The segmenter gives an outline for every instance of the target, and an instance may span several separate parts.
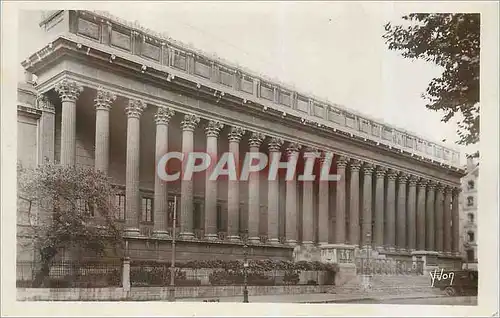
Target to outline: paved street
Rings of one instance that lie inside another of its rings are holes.
[[[415,304],[438,305],[477,305],[477,296],[461,297],[452,297],[437,295],[426,293],[416,293],[411,295],[403,296],[363,295],[362,294],[356,295],[316,294],[276,295],[254,296],[249,296],[249,302],[254,303],[345,303],[368,304]],[[194,302],[207,301],[230,302],[242,302],[243,296],[230,297],[187,299],[178,299],[177,302]]]

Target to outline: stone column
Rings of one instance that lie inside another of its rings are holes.
[[[407,246],[406,236],[407,232],[407,219],[406,215],[407,213],[406,190],[406,183],[408,179],[407,175],[401,172],[398,176],[398,186],[397,207],[396,218],[397,228],[396,233],[397,231],[396,245],[399,250],[405,251]]]
[[[319,183],[318,206],[318,239],[320,244],[328,244],[329,238],[329,199],[330,195],[329,190],[329,181],[320,179]],[[333,156],[331,153],[324,153],[320,158],[321,167],[325,166],[331,167]]]
[[[443,206],[443,230],[444,244],[443,249],[446,254],[451,254],[452,248],[452,237],[451,230],[452,214],[451,210],[452,198],[452,188],[446,185],[445,190],[445,196]]]
[[[436,187],[435,215],[435,232],[436,230],[435,247],[436,251],[440,252],[444,252],[444,244],[443,237],[444,233],[443,224],[444,219],[443,210],[443,206],[444,198],[443,196],[444,192],[444,188],[442,184],[438,184]]]
[[[140,198],[139,187],[140,178],[139,177],[140,169],[140,164],[139,160],[140,156],[140,118],[147,105],[142,101],[130,99],[128,104],[125,110],[128,118],[127,123],[126,174],[126,200],[125,205],[126,209],[125,213],[126,219],[125,235],[130,236],[135,236],[139,235],[139,202]]]
[[[314,239],[313,235],[314,231],[314,192],[314,181],[308,180],[302,180],[303,184],[302,215],[302,244],[313,244]],[[311,158],[315,158],[313,160],[319,156],[315,149],[307,148],[304,154],[305,160],[311,160]],[[314,176],[314,169],[312,173]]]
[[[290,245],[295,245],[297,242],[297,187],[295,175],[292,180],[287,180],[286,183],[286,243]],[[288,161],[290,165],[294,165],[296,166],[299,154],[300,149],[300,145],[295,143],[291,143],[287,149]]]
[[[434,210],[435,206],[435,183],[431,181],[428,183],[426,201],[426,250],[434,251],[435,247],[434,245],[435,241],[435,231],[434,224],[435,214]]]
[[[278,175],[272,180],[268,180],[268,241],[274,244],[279,243],[279,179]],[[269,163],[274,161],[279,162],[281,158],[281,148],[284,143],[282,139],[273,137],[270,141],[268,146],[269,152]]]
[[[363,215],[362,228],[362,236],[361,240],[363,241],[365,246],[371,245],[372,239],[372,177],[374,166],[370,164],[365,163],[363,167],[364,180],[363,181],[363,192],[362,211]]]
[[[396,187],[395,185],[397,176],[397,172],[393,169],[389,169],[387,176],[387,187],[386,206],[386,210],[385,221],[386,219],[385,237],[384,242],[387,247],[389,251],[395,251],[396,241],[396,197],[395,199],[396,191]]]
[[[420,179],[418,184],[417,201],[417,211],[416,215],[417,229],[416,233],[417,243],[417,250],[421,251],[425,249],[425,240],[426,236],[425,232],[426,228],[425,223],[425,208],[426,186],[428,181],[424,179]]]
[[[381,166],[377,166],[376,173],[375,201],[375,208],[374,233],[374,244],[377,249],[383,249],[384,241],[384,179],[387,169]]]
[[[54,163],[55,150],[54,152],[55,144],[55,108],[46,95],[42,94],[37,97],[38,108],[42,109],[42,113],[40,118],[39,147],[39,160],[38,164],[50,163]]]
[[[223,128],[223,124],[217,121],[209,120],[208,124],[205,128],[205,132],[207,137],[206,144],[206,149],[207,153],[211,158],[211,165],[206,169],[205,188],[205,238],[209,240],[214,240],[218,238],[217,233],[217,188],[218,182],[215,180],[209,180],[211,174],[218,160],[218,148],[217,139],[221,129]]]
[[[110,112],[113,102],[117,99],[114,93],[101,89],[98,89],[95,101],[96,115],[95,150],[95,170],[107,174],[109,165],[109,120]]]
[[[228,137],[229,143],[229,151],[232,155],[234,159],[235,165],[237,169],[237,176],[236,180],[230,180],[228,177],[228,239],[234,241],[240,241],[239,226],[240,209],[239,190],[239,166],[240,168],[239,159],[239,148],[241,139],[245,132],[242,128],[232,126],[230,130]]]
[[[156,169],[155,170],[154,199],[154,230],[153,235],[156,237],[165,237],[168,235],[167,228],[168,227],[167,220],[168,198],[168,185],[166,181],[161,180]],[[155,165],[156,167],[162,156],[168,152],[168,127],[170,120],[174,115],[174,111],[170,108],[158,107],[155,117],[156,129],[156,142],[155,156],[156,158]]]
[[[353,159],[350,162],[350,170],[351,174],[350,179],[350,202],[349,221],[350,219],[349,243],[353,245],[361,245],[360,238],[359,211],[360,194],[359,193],[359,172],[361,164],[359,160]]]
[[[60,96],[62,103],[61,140],[60,163],[64,166],[74,166],[76,158],[76,102],[80,94],[83,90],[83,87],[75,81],[65,79],[56,84],[55,90]]]
[[[345,170],[348,159],[343,156],[337,156],[336,160],[337,168],[337,175],[340,177],[336,183],[336,200],[335,239],[335,243],[340,244],[346,244],[346,222],[345,207],[346,185],[346,175]]]
[[[409,176],[409,184],[407,208],[407,224],[408,228],[407,231],[408,235],[407,240],[408,250],[411,252],[416,250],[417,244],[417,228],[416,205],[416,187],[418,178],[414,176]]]
[[[181,239],[194,239],[193,220],[193,181],[191,177],[189,180],[184,180],[184,171],[185,167],[184,164],[188,155],[194,151],[194,130],[201,120],[198,116],[191,114],[186,114],[181,122],[182,134],[182,152],[185,157],[182,170],[183,170],[181,184],[181,209],[180,232]]]
[[[260,242],[259,233],[260,211],[260,191],[259,187],[260,179],[259,172],[251,172],[249,175],[249,185],[248,208],[248,240],[253,243],[257,243]],[[249,139],[249,152],[258,153],[261,145],[265,137],[263,134],[253,132]]]
[[[452,194],[452,212],[451,210],[452,218],[452,226],[451,230],[452,238],[452,251],[453,255],[458,256],[460,255],[459,242],[460,231],[459,220],[459,210],[458,201],[460,190],[460,188],[454,188]]]

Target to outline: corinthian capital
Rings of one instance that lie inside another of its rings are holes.
[[[63,79],[55,85],[55,91],[59,94],[62,101],[62,102],[66,102],[68,101],[72,102],[76,102],[80,94],[83,90],[83,86],[82,86],[75,81],[71,80]]]
[[[418,187],[423,188],[425,189],[429,181],[429,180],[422,178],[421,177],[418,181]]]
[[[369,163],[364,163],[363,168],[364,175],[371,175],[373,172],[375,168],[375,166],[373,164]]]
[[[383,178],[388,170],[388,169],[382,166],[377,166],[376,171],[376,177],[379,178]]]
[[[147,106],[145,102],[139,100],[131,99],[130,99],[128,104],[125,110],[126,113],[129,118],[140,118],[140,117]]]
[[[109,110],[110,110],[113,103],[116,99],[116,95],[113,93],[109,91],[104,90],[100,87],[97,91],[97,95],[95,99],[94,100],[96,109]]]
[[[155,123],[158,125],[168,125],[170,120],[174,115],[175,111],[170,108],[166,107],[158,107],[157,111],[154,116]]]
[[[49,99],[45,94],[42,94],[38,95],[36,100],[37,106],[37,108],[42,110],[43,111],[55,113],[55,108],[51,101]]]
[[[186,114],[184,117],[183,121],[181,123],[182,130],[189,131],[194,131],[194,130],[199,123],[200,122],[200,118],[198,116],[191,114]]]
[[[297,143],[293,142],[291,143],[290,143],[286,150],[286,151],[289,156],[298,154],[301,148],[301,145]]]
[[[255,132],[253,132],[250,137],[249,140],[249,146],[252,147],[260,147],[260,146],[265,138],[265,135],[261,133]]]
[[[224,125],[218,121],[210,120],[209,121],[206,127],[205,128],[205,132],[208,138],[209,137],[218,137],[219,134],[221,129],[225,126]]]
[[[358,173],[361,167],[361,161],[357,159],[351,159],[350,162],[350,168],[351,172],[354,171],[358,171]]]
[[[245,132],[246,131],[242,128],[237,126],[232,126],[228,135],[228,138],[230,142],[235,142],[239,143]]]
[[[389,168],[387,175],[388,179],[391,180],[396,180],[397,176],[398,176],[398,172],[396,170],[390,169]]]
[[[280,152],[281,148],[284,143],[283,139],[275,137],[272,137],[269,142],[268,147],[270,152]]]
[[[407,184],[405,183],[409,180],[409,176],[406,173],[402,172],[400,174],[399,172],[398,179],[398,183],[401,184]]]
[[[409,185],[412,186],[416,186],[418,181],[418,177],[414,176],[415,175],[410,175],[409,178]]]
[[[344,168],[345,168],[348,162],[348,158],[344,156],[340,155],[338,156],[336,156],[336,160],[337,168],[343,169]]]

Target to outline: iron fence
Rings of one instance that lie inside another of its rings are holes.
[[[421,260],[412,261],[414,260],[402,260],[386,259],[382,259],[363,257],[357,257],[356,260],[356,270],[357,274],[374,275],[423,275],[424,262]]]
[[[78,288],[121,287],[122,273],[122,264],[120,261],[112,262],[74,262],[62,261],[52,262],[47,273],[43,273],[41,262],[17,262],[16,271],[16,283],[17,287],[30,287],[71,288],[73,287]],[[37,281],[41,282],[35,286],[32,284]]]
[[[334,274],[325,272],[313,271],[297,271],[275,270],[269,271],[251,270],[248,272],[247,283],[251,286],[271,286],[294,285],[327,285],[334,284]],[[232,286],[244,284],[244,279],[243,268],[228,270],[220,268],[201,269],[179,268],[175,268],[175,286]],[[153,287],[168,286],[170,283],[171,272],[170,263],[155,263],[131,262],[130,282],[132,287]]]

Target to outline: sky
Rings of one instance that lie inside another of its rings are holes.
[[[294,87],[299,91],[317,96],[434,141],[446,140],[446,144],[459,149],[463,153],[474,151],[477,146],[465,148],[453,143],[458,140],[456,118],[446,124],[441,121],[442,113],[425,109],[426,101],[421,97],[432,78],[440,76],[442,69],[425,61],[404,59],[399,52],[389,51],[382,37],[385,23],[401,21],[400,17],[408,12],[402,11],[390,3],[333,2],[260,2],[256,3],[240,2],[159,2],[138,6],[117,6],[112,4],[100,9],[127,20],[136,21],[147,28],[167,34],[173,39],[190,44],[203,51],[216,54],[220,57],[258,73],[277,79]],[[20,41],[21,60],[36,49],[34,41]]]

